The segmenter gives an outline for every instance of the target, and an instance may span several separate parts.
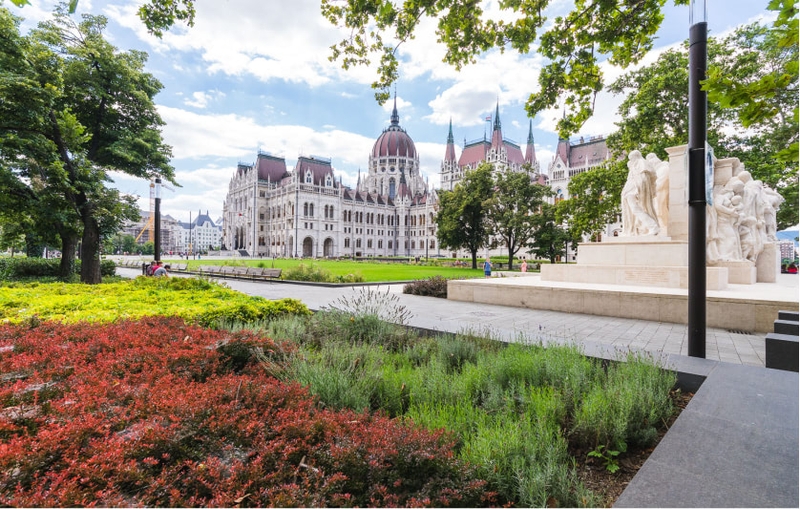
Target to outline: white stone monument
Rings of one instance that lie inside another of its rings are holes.
[[[638,150],[629,155],[629,175],[621,196],[623,235],[596,243],[581,243],[578,248],[578,264],[542,265],[541,272],[542,281],[631,285],[676,288],[688,288],[688,205],[686,145],[667,148],[668,161],[662,161],[652,153],[643,158]],[[782,201],[777,193],[754,180],[737,158],[714,160],[713,206],[707,206],[707,290],[723,290],[730,284],[752,284],[758,282],[775,282],[780,269],[779,247],[774,238],[775,214]]]

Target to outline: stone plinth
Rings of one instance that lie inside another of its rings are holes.
[[[541,281],[599,284],[688,289],[688,266],[680,266],[614,265],[589,265],[581,264],[577,265],[558,264],[554,265],[542,265],[541,270]],[[706,286],[708,290],[724,290],[727,286],[729,278],[727,267],[707,267]]]
[[[725,267],[728,271],[728,284],[755,284],[757,281],[757,271],[755,265],[749,261],[745,260],[743,261],[724,261],[716,262],[712,265],[715,267]]]
[[[688,288],[688,242],[672,240],[668,237],[654,236],[640,236],[636,237],[618,237],[599,243],[581,243],[578,247],[578,265],[541,265],[541,281],[644,286],[667,288]],[[710,290],[721,290],[726,288],[729,281],[728,269],[724,267],[707,267],[707,278],[706,287]]]
[[[757,282],[765,282],[774,283],[777,279],[777,275],[780,271],[781,259],[779,243],[774,242],[769,242],[764,245],[764,249],[759,256],[756,262],[757,278]]]

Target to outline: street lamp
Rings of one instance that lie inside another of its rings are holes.
[[[155,200],[154,215],[155,213],[154,222],[154,246],[155,254],[154,259],[157,261],[161,261],[161,217],[160,213],[161,201],[161,177],[155,177]]]
[[[699,2],[691,0],[691,10],[689,44],[689,132],[688,155],[689,159],[688,244],[688,356],[706,358],[706,171],[707,93],[702,91],[700,82],[706,78],[707,60],[707,17],[706,0]]]

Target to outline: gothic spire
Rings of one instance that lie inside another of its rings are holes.
[[[391,124],[394,126],[399,125],[399,117],[397,109],[397,96],[396,91],[395,89],[394,103],[393,110],[391,116]]]

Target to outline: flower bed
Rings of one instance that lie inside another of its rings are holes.
[[[45,323],[33,328],[7,325],[0,327],[0,372],[4,373],[0,390],[0,504],[12,506],[367,506],[475,506],[493,504],[493,496],[471,468],[455,458],[453,439],[443,431],[431,432],[384,417],[355,412],[319,410],[305,388],[269,377],[257,359],[281,360],[293,348],[250,333],[226,333],[187,325],[179,318],[152,317],[103,325]]]

